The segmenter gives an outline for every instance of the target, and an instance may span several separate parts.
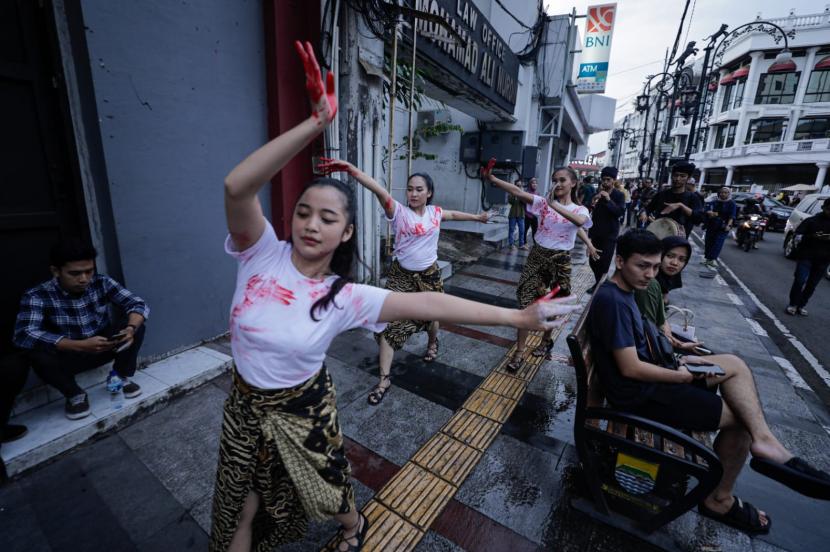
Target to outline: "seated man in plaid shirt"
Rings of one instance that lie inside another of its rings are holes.
[[[54,278],[27,291],[22,298],[13,338],[16,346],[28,350],[32,367],[43,380],[57,389],[66,397],[65,414],[70,419],[79,419],[89,415],[90,410],[87,395],[74,379],[77,374],[114,360],[114,370],[124,382],[123,393],[129,399],[142,393],[139,384],[129,380],[135,373],[138,352],[141,346],[145,331],[144,323],[150,313],[146,303],[110,277],[95,272],[96,251],[92,246],[74,238],[57,243],[50,252],[51,271]],[[110,316],[111,304],[122,310],[127,324],[116,326]]]

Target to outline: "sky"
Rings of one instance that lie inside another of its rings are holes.
[[[641,92],[646,76],[661,72],[666,49],[673,45],[686,0],[618,0],[616,21],[613,33],[607,85],[605,94],[618,100],[615,120],[632,111],[631,100]],[[704,38],[717,31],[723,22],[734,28],[752,20],[760,13],[762,18],[786,17],[794,7],[797,16],[823,12],[829,0],[792,0],[788,3],[777,0],[691,0],[678,50],[682,52],[688,42],[694,40],[701,46],[705,44]],[[546,11],[552,15],[569,13],[574,7],[578,15],[585,15],[588,6],[609,3],[601,0],[544,0]],[[592,154],[607,149],[607,131],[590,136],[589,144]],[[584,18],[578,20],[580,36],[584,38]]]

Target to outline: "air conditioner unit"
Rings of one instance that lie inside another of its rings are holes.
[[[452,119],[449,110],[444,109],[442,110],[437,110],[419,111],[417,114],[417,129],[433,126],[438,123],[451,123]]]

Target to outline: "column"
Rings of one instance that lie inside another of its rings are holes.
[[[705,168],[700,168],[700,175],[699,188],[703,189],[702,188],[702,187],[705,183],[706,173],[707,169]]]
[[[816,62],[816,55],[820,48],[817,46],[808,49],[805,58],[804,66],[801,69],[801,73],[795,96],[794,103],[796,105],[802,104],[812,72]]]
[[[815,164],[818,168],[818,173],[814,184],[817,188],[817,190],[822,191],[827,173],[828,166],[830,163],[826,162],[819,162]]]
[[[761,68],[764,53],[760,51],[750,53],[751,60],[750,69],[746,82],[739,112],[739,118],[736,129],[734,145],[739,146],[746,143],[746,136],[749,125],[747,110],[748,106],[753,105],[760,80]]]
[[[734,166],[727,166],[727,173],[724,185],[728,187],[731,186],[733,178],[734,172]]]

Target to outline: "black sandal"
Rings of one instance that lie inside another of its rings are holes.
[[[783,464],[760,458],[754,456],[750,462],[751,468],[756,471],[787,486],[803,495],[822,500],[830,500],[830,474],[815,468],[801,458],[795,456]]]
[[[505,370],[509,373],[514,373],[518,372],[522,365],[524,361],[523,360],[524,349],[520,350],[517,349],[512,356],[510,360],[505,366]]]
[[[437,358],[438,354],[440,341],[437,336],[434,341],[428,343],[427,351],[424,356],[423,361],[427,363],[433,362]]]
[[[363,522],[363,527],[352,536],[347,538],[345,536],[345,528],[341,527],[337,535],[338,539],[331,550],[338,552],[359,552],[362,548],[368,531],[369,525],[368,519],[361,513],[359,513],[358,522],[359,526],[361,519]],[[356,544],[350,544],[349,540],[356,540]],[[346,548],[341,547],[345,544]]]
[[[716,512],[708,508],[701,502],[698,506],[698,511],[701,515],[733,527],[750,535],[751,536],[768,534],[772,525],[772,519],[766,514],[767,521],[766,525],[761,525],[760,514],[758,509],[748,502],[744,502],[739,497],[734,497],[733,505],[728,512],[724,513]]]
[[[552,360],[552,353],[554,346],[554,342],[551,338],[543,341],[532,351],[532,355],[535,357],[545,356],[545,360]]]
[[[391,375],[381,375],[379,384],[370,392],[367,398],[367,401],[370,405],[375,406],[379,404],[383,399],[385,395],[391,386]],[[384,381],[388,381],[389,385],[383,387],[382,384]]]

